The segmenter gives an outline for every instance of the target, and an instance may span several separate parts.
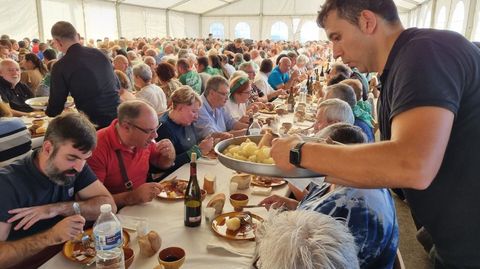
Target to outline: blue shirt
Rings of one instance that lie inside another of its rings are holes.
[[[361,128],[364,133],[366,134],[368,142],[370,143],[375,141],[375,138],[373,132],[373,128],[372,128],[364,121],[356,117],[355,118],[354,125]]]
[[[281,72],[278,66],[273,69],[268,78],[268,82],[273,89],[277,90],[277,86],[281,85],[282,84],[286,84],[289,80],[290,78],[288,72],[284,73]]]
[[[361,268],[391,269],[394,262],[398,245],[398,227],[393,200],[387,189],[361,189],[339,186],[331,192],[326,194],[322,197],[329,185],[325,184],[321,185],[311,184],[312,187],[309,193],[300,203],[298,207],[299,210],[312,210],[329,215],[336,219],[344,220],[355,239],[356,244],[358,248],[358,257]]]
[[[198,120],[194,123],[195,129],[197,133],[199,138],[202,139],[211,134],[215,132],[226,132],[231,130],[236,122],[228,112],[224,108],[224,107],[213,109],[212,108],[204,95],[201,95],[202,100],[203,104],[199,110],[199,115]]]

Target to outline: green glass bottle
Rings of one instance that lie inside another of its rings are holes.
[[[185,194],[185,203],[184,222],[185,226],[192,227],[198,227],[201,223],[201,213],[202,207],[201,196],[201,192],[197,178],[197,173],[196,160],[197,156],[195,152],[191,153],[190,172],[190,178]]]

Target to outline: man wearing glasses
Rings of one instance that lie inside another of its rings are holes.
[[[88,162],[94,172],[112,194],[118,207],[148,202],[155,198],[160,192],[158,183],[147,183],[146,181],[150,165],[160,169],[166,169],[172,166],[175,159],[175,150],[170,140],[166,139],[155,142],[157,135],[157,130],[160,126],[156,112],[149,104],[140,100],[130,100],[122,103],[118,108],[118,117],[108,127],[98,131],[98,145]]]
[[[233,135],[244,135],[248,126],[249,125],[234,119],[230,113],[225,109],[225,105],[229,97],[230,92],[228,82],[226,79],[220,76],[213,76],[208,81],[204,94],[201,96],[203,104],[199,111],[199,116],[197,121],[195,124],[195,128],[198,133],[200,138],[204,138],[211,134],[215,138],[223,139],[231,137]]]

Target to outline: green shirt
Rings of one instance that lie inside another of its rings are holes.
[[[224,76],[223,72],[221,72],[223,71],[217,68],[213,68],[209,66],[208,66],[204,69],[203,73],[204,72],[212,76],[217,75]]]
[[[192,87],[193,90],[199,94],[201,94],[201,90],[202,82],[200,77],[197,72],[192,71],[188,71],[188,72],[184,74],[179,77],[179,81],[184,85],[188,85],[188,86]]]

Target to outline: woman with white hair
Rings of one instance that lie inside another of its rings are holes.
[[[298,56],[296,60],[296,64],[293,66],[293,70],[298,70],[299,74],[299,80],[302,81],[308,78],[308,74],[307,65],[309,63],[309,59],[306,55],[302,54]]]
[[[309,192],[300,202],[288,198],[275,195],[268,197],[259,203],[269,208],[283,207],[292,210],[307,210],[329,215],[336,219],[343,219],[354,237],[359,250],[357,255],[361,268],[392,269],[395,260],[398,243],[398,227],[395,208],[390,192],[386,189],[361,189],[326,183],[319,185],[312,182],[309,186]],[[359,127],[346,123],[335,123],[321,130],[318,135],[322,138],[329,139],[346,144],[366,143],[367,138]]]
[[[317,213],[312,211],[299,210],[297,211],[275,212],[265,221],[261,225],[256,232],[256,247],[254,263],[254,268],[263,269],[268,269],[272,268],[279,269],[355,269],[359,268],[359,264],[357,256],[357,251],[353,236],[349,232],[345,224],[327,215]]]
[[[134,82],[136,86],[141,89],[136,93],[136,98],[142,99],[150,104],[154,108],[158,115],[162,114],[167,108],[166,96],[161,88],[151,82],[152,78],[152,73],[151,69],[147,64],[143,63],[139,63],[133,67]]]

